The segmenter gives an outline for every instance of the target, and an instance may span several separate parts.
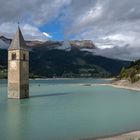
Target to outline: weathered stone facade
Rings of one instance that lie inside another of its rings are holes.
[[[23,37],[21,33],[20,28],[18,28],[18,30],[15,36],[15,37],[12,42],[10,48],[9,46],[8,55],[8,98],[19,98],[17,99],[28,98],[29,96],[29,52],[25,44]]]

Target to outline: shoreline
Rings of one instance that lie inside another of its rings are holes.
[[[126,80],[122,80],[114,81],[115,79],[114,78],[110,79],[106,79],[106,78],[103,80],[107,80],[111,82],[107,83],[101,83],[87,84],[82,84],[85,86],[110,86],[116,88],[126,89],[127,90],[140,91],[140,81],[139,81],[135,83],[131,83],[130,81]]]
[[[96,83],[98,84],[91,84],[91,86],[111,86],[112,87],[124,89],[136,91],[140,91],[140,88],[129,87],[127,86],[122,86],[109,83],[105,84],[100,84]],[[86,85],[85,84],[85,86],[86,86]]]
[[[140,138],[140,130],[136,130],[134,131],[130,131],[126,132],[122,133],[124,132],[115,135],[105,136],[97,138],[93,138],[85,139],[86,140],[139,140]]]
[[[92,84],[89,83],[85,84],[87,83],[83,84],[81,84],[79,85],[86,86],[110,86],[116,88],[126,89],[127,90],[140,91],[140,86],[136,86],[139,85],[140,85],[140,81],[138,84],[137,82],[137,85],[130,83],[129,84],[127,80],[120,80],[120,81],[109,83],[102,83],[104,84],[100,83],[96,83]],[[74,79],[72,80],[77,79],[81,79],[79,78],[39,78],[31,79],[31,78],[28,80],[69,80]],[[90,79],[101,79],[109,81],[113,81],[115,79],[113,78],[87,78]],[[6,79],[0,79],[1,80],[8,80]],[[86,78],[80,78],[83,79],[88,79]]]
[[[95,77],[57,77],[49,78],[46,77],[42,78],[30,78],[28,79],[35,80],[41,80],[54,79],[100,79],[109,80],[113,80],[116,78],[109,78]],[[0,78],[0,80],[6,80],[9,78]]]

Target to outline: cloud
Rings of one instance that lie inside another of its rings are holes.
[[[131,47],[128,45],[121,47],[116,46],[112,48],[99,49],[94,52],[94,54],[99,55],[105,56],[105,57],[117,59],[130,60],[135,60],[140,58],[140,54],[139,51],[140,53],[140,48],[138,47]]]
[[[42,33],[48,38],[52,38],[52,36],[45,32]]]
[[[26,24],[21,26],[21,31],[22,29],[23,35],[24,35],[26,40],[36,40],[45,41],[49,39],[49,37],[45,35],[44,34],[44,33],[40,31],[37,27],[29,25],[30,24]]]
[[[139,37],[140,35],[140,10],[139,6],[140,4],[140,0],[44,0],[28,0],[23,1],[19,0],[0,0],[2,4],[0,11],[0,33],[11,34],[15,31],[15,23],[20,20],[22,22],[23,30],[25,37],[45,40],[46,38],[50,38],[49,34],[44,33],[39,30],[39,27],[47,24],[56,19],[62,25],[64,32],[64,38],[69,39],[90,39],[94,41],[97,47],[101,49],[100,54],[107,56],[110,51],[110,57],[114,57],[118,58],[118,54],[113,51],[118,51],[121,56],[119,58],[130,58],[137,59],[138,57],[140,45]],[[9,24],[13,25],[11,28]],[[128,53],[131,52],[131,55]]]
[[[47,40],[45,39],[52,37],[50,36],[46,36],[47,34],[48,33],[44,34],[39,29],[39,27],[45,24],[58,17],[63,9],[63,7],[69,4],[70,0],[27,0],[22,1],[20,0],[4,0],[6,1],[0,0],[1,5],[2,3],[0,10],[0,34],[2,34],[8,36],[13,36],[17,27],[17,23],[19,20],[22,24],[21,27],[23,31],[23,33],[28,40],[30,39]]]
[[[59,16],[60,12],[63,8],[65,6],[68,4],[69,4],[70,0],[34,0],[23,0],[25,1],[17,0],[4,0],[6,1],[0,0],[0,2],[2,5],[0,9],[0,22],[16,22],[20,20],[21,21],[26,22],[30,22],[36,24],[41,24],[45,23],[58,16]]]
[[[103,56],[109,57],[125,59],[135,59],[140,58],[140,42],[139,38],[140,34],[140,7],[139,9],[140,1],[138,0],[132,0],[134,1],[128,0],[116,0],[118,1],[110,0],[95,0],[91,1],[86,0],[88,1],[81,1],[80,4],[76,1],[75,3],[71,3],[71,6],[69,7],[69,11],[73,11],[73,13],[69,13],[69,17],[66,16],[65,19],[69,20],[69,25],[66,26],[69,28],[66,28],[65,33],[68,36],[79,39],[90,39],[94,41],[96,45],[99,49],[98,54],[105,55]]]
[[[20,27],[22,31],[23,35],[26,41],[27,40],[37,40],[44,41],[48,40],[51,36],[49,34],[45,33],[46,34],[45,36],[43,32],[42,32],[36,27],[29,24],[24,24],[22,25],[21,23]],[[16,29],[17,31],[17,24],[15,23],[2,23],[4,24],[0,24],[0,35],[6,36],[10,38],[13,38],[13,34],[14,36]],[[46,36],[47,35],[49,36]]]

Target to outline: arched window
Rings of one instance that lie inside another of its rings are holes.
[[[26,54],[23,54],[23,60],[26,60]]]
[[[12,60],[16,60],[16,53],[12,53]]]

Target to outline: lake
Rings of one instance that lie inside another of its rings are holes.
[[[98,79],[56,79],[52,80],[51,79],[47,80],[30,80],[30,98],[21,100],[13,99],[7,99],[7,80],[0,80],[0,139],[3,140],[74,140],[90,138],[111,135],[134,130],[140,130],[140,92],[136,91],[129,90],[116,88],[109,86],[89,86],[90,84],[101,83],[108,83],[108,80]]]

